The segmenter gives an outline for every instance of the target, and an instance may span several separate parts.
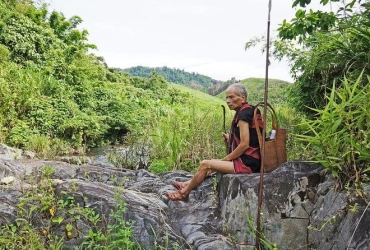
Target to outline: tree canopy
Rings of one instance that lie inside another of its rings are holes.
[[[291,72],[296,82],[295,87],[290,96],[291,100],[295,107],[301,111],[312,114],[311,108],[323,108],[326,103],[325,94],[329,92],[333,81],[336,81],[336,86],[340,86],[345,75],[353,79],[357,78],[364,69],[364,75],[370,74],[370,67],[369,62],[370,54],[369,50],[370,32],[369,26],[370,22],[369,18],[370,4],[368,1],[354,0],[341,6],[335,14],[333,11],[328,12],[298,9],[294,18],[289,22],[284,20],[278,29],[278,37],[273,43],[275,49],[273,53],[278,58],[286,57],[289,61],[291,65]],[[301,7],[309,6],[311,0],[297,0],[293,2],[293,8],[299,4]],[[342,2],[337,0],[336,1],[320,0],[323,5],[329,4],[331,2]]]
[[[91,147],[114,142],[121,139],[128,131],[134,131],[143,126],[147,114],[161,102],[163,107],[179,102],[183,102],[186,98],[177,98],[182,94],[174,92],[166,80],[158,74],[152,74],[149,78],[131,77],[126,73],[108,67],[103,58],[96,56],[91,52],[96,46],[88,42],[88,31],[77,28],[82,21],[77,15],[67,19],[63,13],[54,11],[49,14],[46,3],[40,6],[33,5],[32,1],[0,0],[0,141],[19,147],[26,147],[41,138],[51,142],[50,147],[62,147],[63,149],[54,148],[56,152],[63,153],[70,147]]]
[[[194,89],[204,90],[209,88],[215,80],[210,77],[196,73],[190,73],[180,69],[165,67],[167,66],[153,68],[141,66],[138,66],[129,68],[121,70],[127,72],[132,76],[148,77],[154,72],[161,76],[169,82],[186,85]]]
[[[370,84],[370,17],[370,1],[353,0],[348,3],[338,1],[320,0],[323,5],[333,2],[341,2],[341,6],[336,13],[298,9],[295,17],[289,22],[284,20],[278,30],[278,37],[272,43],[274,49],[272,54],[279,58],[287,57],[291,65],[291,72],[295,80],[295,84],[289,96],[290,103],[298,110],[307,114],[311,119],[302,124],[307,128],[297,136],[303,141],[307,142],[307,147],[316,152],[313,158],[331,171],[339,180],[341,186],[354,184],[358,188],[360,182],[369,180],[366,176],[369,171],[370,153],[370,143],[368,139],[370,132],[369,124],[370,120],[370,100],[369,96]],[[293,7],[298,5],[302,7],[309,6],[311,0],[293,0]]]

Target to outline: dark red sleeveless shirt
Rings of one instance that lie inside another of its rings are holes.
[[[258,127],[262,133],[263,126],[263,122],[261,116],[260,110],[257,110],[257,116],[258,124],[256,125],[254,121],[254,111],[255,107],[250,105],[246,101],[236,113],[234,117],[231,125],[230,142],[231,147],[228,147],[232,150],[229,153],[237,147],[240,143],[240,131],[237,125],[239,120],[242,120],[249,123],[249,131],[250,137],[249,146],[247,150],[240,157],[242,161],[245,166],[250,167],[253,172],[260,172],[260,151],[257,133],[256,128]]]

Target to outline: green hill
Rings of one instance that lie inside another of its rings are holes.
[[[289,89],[291,85],[291,83],[282,80],[274,79],[269,79],[268,94],[268,102],[274,106],[281,105],[287,102],[288,94]],[[259,102],[263,102],[264,98],[264,85],[265,79],[261,78],[248,78],[241,81],[240,83],[244,85],[248,91],[248,102],[252,104],[256,104]],[[220,97],[218,98],[225,99],[225,91],[223,91],[215,96]]]
[[[152,72],[156,72],[159,75],[163,76],[166,80],[170,82],[179,84],[186,85],[194,89],[204,90],[209,88],[213,83],[217,81],[207,76],[192,72],[190,73],[180,69],[165,67],[167,66],[153,68],[141,66],[137,66],[129,68],[121,70],[124,72],[126,72],[133,76],[145,77],[146,78],[150,76]]]
[[[208,94],[197,90],[192,89],[182,85],[176,84],[171,84],[172,87],[182,93],[186,93],[198,100],[193,104],[199,105],[197,104],[203,105],[207,103],[213,103],[216,105],[221,104],[225,104],[224,100],[220,100],[220,98]]]

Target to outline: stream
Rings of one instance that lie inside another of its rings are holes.
[[[89,150],[85,155],[90,158],[92,164],[95,164],[110,167],[119,167],[133,169],[148,168],[149,160],[149,155],[148,148],[144,147],[132,146],[130,147],[122,145],[117,146],[109,146],[97,148],[93,148]]]

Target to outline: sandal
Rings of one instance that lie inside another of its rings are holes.
[[[181,193],[179,189],[178,191],[170,192],[168,192],[165,194],[168,199],[174,201],[188,201],[189,197],[190,196],[187,196]]]

